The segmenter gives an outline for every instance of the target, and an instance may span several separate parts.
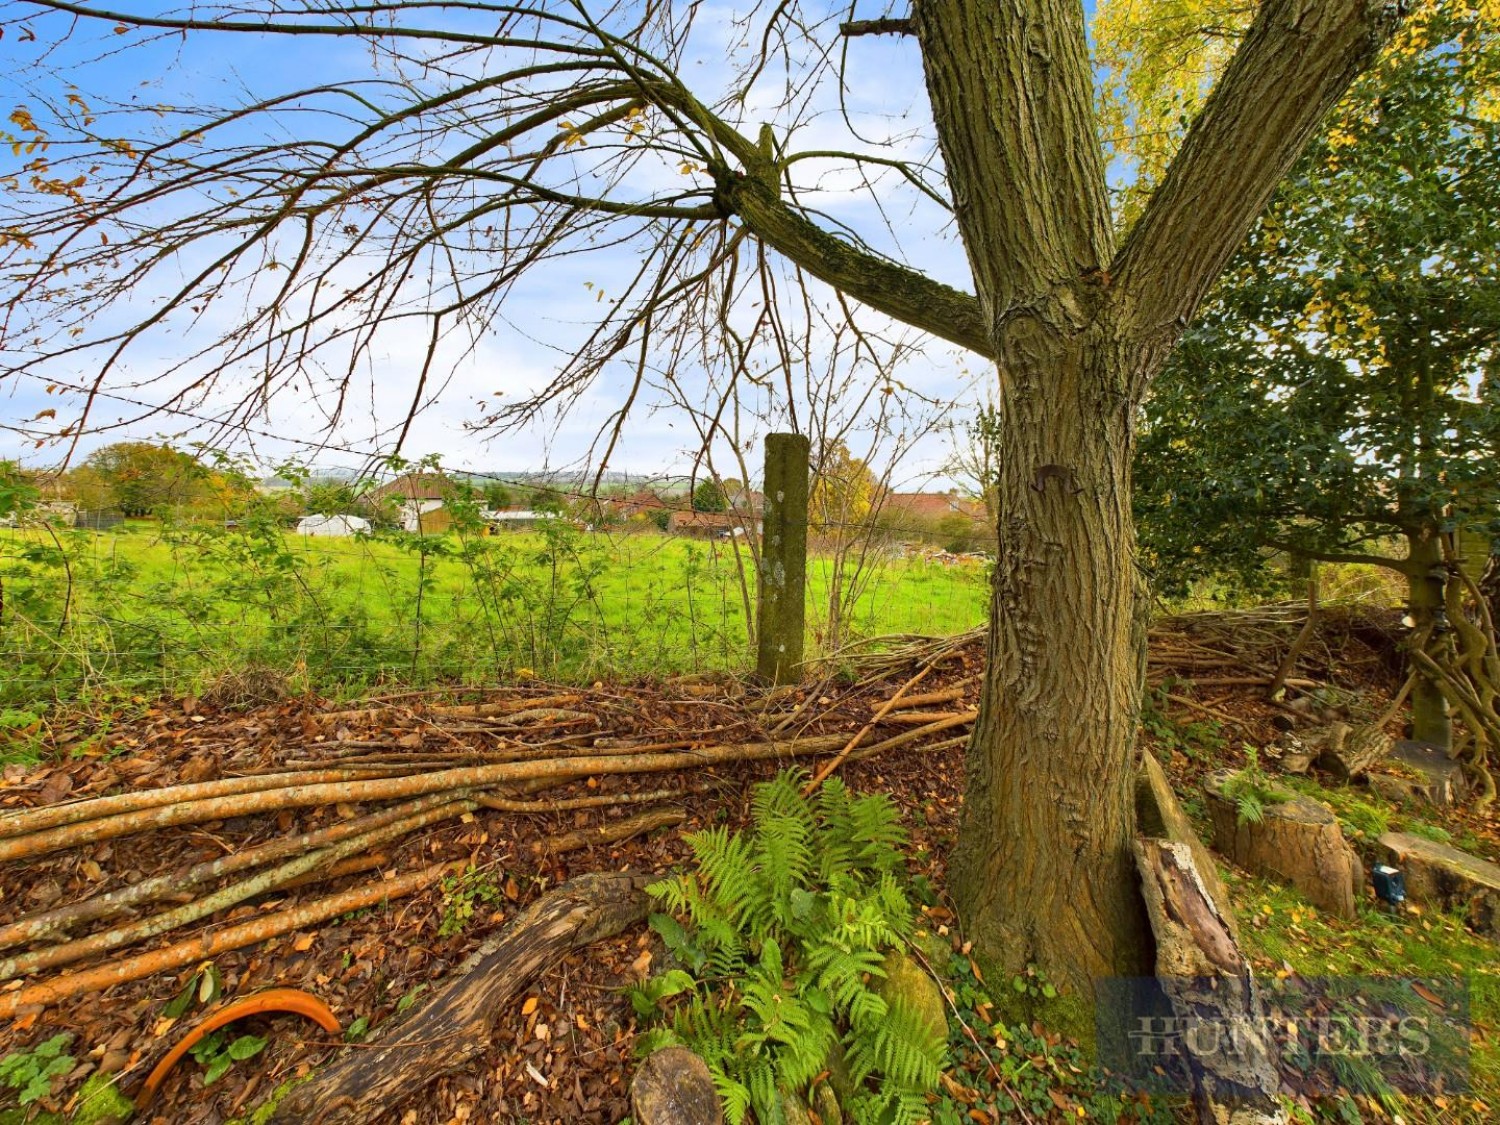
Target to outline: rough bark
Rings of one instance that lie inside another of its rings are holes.
[[[809,476],[809,439],[803,434],[768,434],[765,443],[763,538],[759,572],[757,577],[758,603],[756,628],[757,674],[772,685],[797,683],[802,679],[805,627]]]
[[[1413,620],[1413,638],[1425,638],[1424,650],[1435,660],[1442,662],[1438,624],[1444,605],[1445,573],[1442,566],[1441,547],[1436,537],[1431,535],[1410,535],[1409,539],[1408,560],[1415,567],[1408,572],[1410,614]],[[1426,674],[1418,676],[1411,694],[1411,738],[1415,741],[1428,743],[1446,752],[1452,748],[1452,721],[1446,697],[1435,680]]]
[[[615,934],[646,917],[645,877],[613,873],[581,875],[548,894],[476,950],[432,997],[394,1025],[383,1025],[370,1045],[346,1052],[283,1101],[271,1120],[280,1124],[314,1121],[322,1125],[371,1120],[399,1106],[441,1076],[457,1072],[486,1049],[494,1021],[507,1011],[510,1000],[539,973],[570,951]]]
[[[1326,112],[1374,55],[1399,16],[1399,7],[1362,0],[1268,0],[1142,219],[1116,257],[1092,108],[1093,87],[1081,4],[1067,0],[996,6],[959,0],[915,0],[913,14],[957,219],[998,368],[1002,458],[996,495],[999,541],[984,699],[969,750],[963,820],[950,867],[954,895],[981,957],[1008,973],[1034,962],[1075,997],[1087,998],[1096,979],[1144,972],[1151,945],[1133,862],[1132,758],[1143,665],[1144,629],[1130,509],[1133,410],[1212,282]]]

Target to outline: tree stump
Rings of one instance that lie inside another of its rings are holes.
[[[706,1063],[693,1051],[678,1045],[655,1050],[639,1067],[631,1083],[630,1092],[633,1117],[637,1125],[721,1125],[723,1118],[722,1107]]]
[[[1449,758],[1439,746],[1409,740],[1397,741],[1386,764],[1398,768],[1400,773],[1369,773],[1366,778],[1372,791],[1391,800],[1414,799],[1439,807],[1451,806],[1461,798],[1466,788],[1462,764]]]
[[[1214,830],[1214,849],[1251,873],[1270,876],[1298,888],[1319,908],[1346,919],[1354,917],[1356,896],[1363,892],[1364,870],[1355,852],[1345,840],[1336,817],[1327,807],[1300,795],[1278,804],[1266,804],[1261,822],[1241,822],[1236,802],[1223,794],[1223,786],[1233,773],[1219,770],[1206,781],[1205,790]]]
[[[1381,836],[1379,841],[1391,864],[1402,869],[1407,893],[1414,902],[1446,909],[1462,908],[1465,912],[1467,925],[1479,933],[1500,941],[1500,866],[1447,845],[1404,833],[1389,832]]]
[[[370,1044],[345,1052],[286,1097],[270,1119],[277,1125],[301,1122],[329,1125],[369,1121],[402,1104],[441,1076],[457,1072],[486,1049],[494,1021],[538,973],[572,950],[613,935],[643,919],[648,911],[644,877],[625,873],[581,875],[545,895],[469,956],[445,983],[405,1017],[378,1026]]]

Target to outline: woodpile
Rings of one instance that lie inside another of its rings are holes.
[[[483,809],[519,816],[640,807],[637,812],[531,840],[534,855],[552,857],[683,823],[682,799],[704,790],[704,773],[745,763],[782,762],[837,752],[823,772],[824,777],[841,763],[907,747],[946,748],[973,722],[974,711],[951,709],[965,691],[961,683],[926,695],[888,698],[847,734],[847,718],[829,719],[851,702],[847,692],[773,692],[696,737],[644,739],[610,729],[620,702],[604,692],[512,690],[479,702],[414,706],[389,703],[310,714],[303,725],[313,734],[276,755],[276,762],[223,776],[58,800],[45,791],[34,806],[0,808],[0,864],[23,864],[66,852],[86,857],[122,838],[210,824],[282,819],[295,810],[341,809],[333,824],[280,836],[32,912],[0,925],[0,980],[24,979],[25,986],[0,994],[0,1016],[164,972],[433,886],[455,868],[433,863],[412,872],[381,871],[389,852],[404,841]],[[224,918],[260,898],[363,873],[368,881],[314,901],[231,925]],[[536,794],[559,785],[644,774],[686,778],[681,785],[547,800]],[[199,931],[190,940],[171,939],[191,926]],[[114,955],[97,968],[70,968]]]

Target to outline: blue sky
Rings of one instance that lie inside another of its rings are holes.
[[[0,44],[5,100],[12,105],[36,103],[38,94],[61,100],[71,82],[85,98],[143,107],[237,104],[272,91],[369,72],[367,50],[352,40],[196,34],[151,42],[138,30],[116,35],[110,26],[85,24],[60,43],[56,20],[37,21],[38,42],[24,43],[13,25]],[[411,457],[437,452],[454,468],[566,466],[581,462],[602,425],[621,403],[628,382],[622,373],[601,380],[566,416],[493,438],[469,431],[481,401],[494,402],[494,391],[544,383],[555,369],[559,353],[539,340],[566,346],[577,311],[601,289],[613,292],[636,262],[628,255],[602,251],[539,273],[504,309],[468,358],[453,365],[445,393],[418,418],[402,452]],[[338,449],[315,455],[320,464],[352,464],[390,447],[390,428],[410,402],[417,340],[392,334],[360,382],[359,408],[333,436],[324,435],[309,401],[286,395],[237,444],[264,461],[310,454],[326,436]],[[932,211],[898,190],[880,199],[899,238],[885,229],[870,199],[839,190],[837,182],[815,202],[879,248],[944,281],[969,289],[967,266],[951,231],[940,229]],[[862,126],[874,131],[927,130],[926,102],[915,44],[895,38],[865,39],[850,43],[848,105]],[[698,445],[697,433],[680,412],[647,400],[637,410],[609,467],[647,473],[684,469]],[[986,379],[983,366],[938,343],[897,370],[901,381],[929,397],[959,403],[958,416],[981,400]],[[705,7],[683,70],[686,83],[703,97],[717,94],[727,51],[724,8]],[[65,394],[47,395],[42,381],[22,378],[0,381],[0,412],[20,420],[52,406],[65,416]],[[159,418],[92,439],[96,444],[124,436],[215,440],[185,416]],[[844,145],[831,94],[817,102],[796,149]],[[904,480],[936,470],[947,456],[947,439],[935,434],[918,443],[905,464]],[[132,372],[149,379],[154,364],[168,363],[192,338],[160,337],[135,354]],[[58,455],[53,447],[39,449],[0,429],[0,456],[22,456],[41,464]],[[127,416],[138,409],[108,401],[95,421]],[[151,402],[154,391],[116,386],[120,396]],[[51,371],[62,382],[85,381],[89,371]],[[16,171],[8,150],[0,158],[0,175]],[[691,384],[691,371],[679,370],[679,383]]]

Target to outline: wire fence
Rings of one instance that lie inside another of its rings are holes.
[[[259,675],[288,689],[342,696],[389,686],[465,685],[533,676],[555,680],[625,679],[746,670],[752,662],[755,555],[746,539],[667,534],[648,522],[605,528],[559,517],[531,529],[490,533],[473,522],[434,536],[389,531],[344,538],[309,538],[268,517],[234,522],[128,521],[104,532],[31,527],[0,532],[0,706],[14,711],[110,693],[185,694],[216,687],[232,692]],[[834,531],[809,561],[809,654],[821,655],[855,638],[891,633],[951,634],[981,623],[988,603],[988,568],[982,561],[909,550],[894,536],[841,537]]]

